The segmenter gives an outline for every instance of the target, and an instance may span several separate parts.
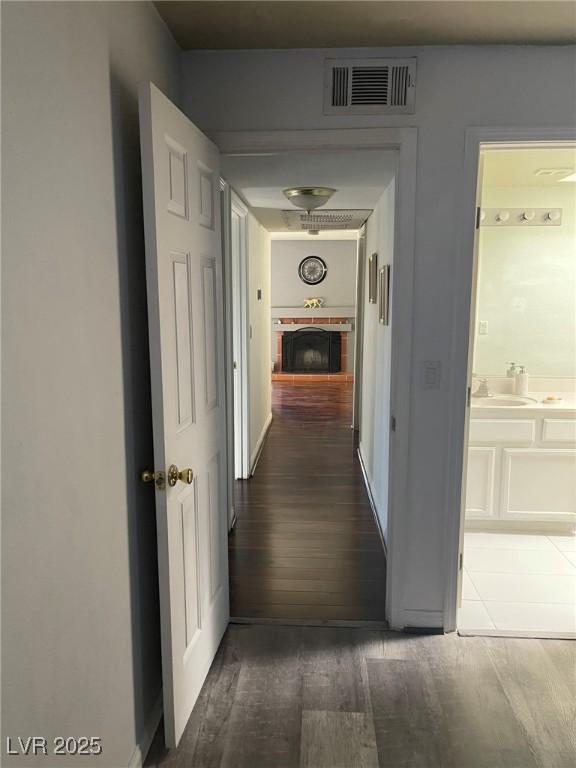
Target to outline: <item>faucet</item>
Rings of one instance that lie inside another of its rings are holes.
[[[478,388],[472,393],[472,397],[481,398],[488,398],[493,396],[489,389],[487,379],[483,378],[479,380]]]

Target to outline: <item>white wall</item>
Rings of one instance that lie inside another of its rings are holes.
[[[454,317],[453,299],[461,287],[453,284],[455,260],[470,256],[458,252],[459,221],[455,214],[463,194],[464,148],[466,129],[471,126],[572,126],[576,107],[573,78],[576,60],[574,46],[542,47],[531,46],[469,47],[445,47],[329,50],[188,52],[183,59],[183,98],[185,111],[205,130],[319,129],[411,125],[418,128],[417,205],[414,289],[413,364],[410,424],[398,424],[398,430],[409,430],[409,493],[402,514],[407,517],[411,543],[404,557],[406,576],[404,587],[405,607],[428,615],[431,623],[443,620],[446,571],[446,525],[459,511],[447,507],[447,458],[451,439],[449,421],[452,399],[447,387],[449,367],[454,364],[465,372],[465,360],[452,360],[452,324],[468,322],[466,317]],[[416,114],[391,116],[327,116],[322,113],[323,63],[325,56],[418,56]],[[440,361],[443,373],[440,389],[422,389],[422,363],[427,360]]]
[[[302,307],[306,298],[313,296],[320,296],[324,298],[325,306],[355,307],[355,286],[357,243],[353,240],[342,240],[310,242],[299,240],[273,240],[272,245],[272,307]],[[311,255],[316,255],[322,258],[327,266],[327,272],[323,281],[315,286],[308,285],[301,280],[298,273],[298,266],[303,259]]]
[[[161,689],[156,544],[153,490],[140,484],[138,472],[153,462],[137,101],[137,82],[151,78],[173,99],[178,99],[178,50],[152,6],[144,3],[17,3],[2,3],[3,224],[2,228],[3,390],[3,489],[2,568],[3,736],[102,736],[103,755],[91,759],[103,768],[127,766],[138,742],[142,742]],[[52,765],[86,764],[87,758],[6,758],[4,738],[2,764]]]
[[[488,208],[562,208],[562,222],[560,226],[483,226],[480,230],[478,263],[477,316],[473,370],[478,374],[504,376],[508,367],[505,362],[512,361],[525,366],[530,375],[553,377],[576,377],[576,185],[568,182],[542,187],[528,187],[484,188],[482,195],[482,206]],[[478,335],[479,321],[487,323],[488,334]]]
[[[250,466],[255,461],[259,448],[271,419],[271,359],[270,354],[271,336],[270,317],[271,273],[271,243],[269,233],[249,211],[248,216],[248,308],[250,329],[249,350],[249,387],[250,399],[249,440]],[[258,290],[262,291],[262,299],[258,300]]]
[[[366,268],[364,278],[363,349],[360,451],[382,532],[386,538],[388,519],[388,475],[389,453],[390,388],[390,374],[392,326],[385,326],[379,323],[378,303],[374,304],[368,301],[368,269]],[[387,264],[393,265],[395,184],[391,182],[381,197],[366,225],[366,264],[370,254],[376,252],[378,256],[378,269]]]

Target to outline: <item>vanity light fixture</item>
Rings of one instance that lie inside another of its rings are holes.
[[[479,219],[479,225],[484,226],[490,226],[505,227],[514,226],[518,227],[535,226],[561,226],[562,222],[562,208],[512,208],[508,209],[488,208],[481,211]]]
[[[309,213],[313,210],[326,204],[328,201],[337,190],[333,188],[323,187],[299,187],[297,188],[291,188],[283,190],[283,193],[292,205],[305,210]]]

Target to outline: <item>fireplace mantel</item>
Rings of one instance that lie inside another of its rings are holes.
[[[273,331],[294,331],[301,330],[305,328],[316,328],[329,331],[349,332],[352,331],[353,327],[351,323],[333,323],[329,322],[301,323],[280,323],[276,321],[273,326]],[[329,321],[331,318],[327,318]]]
[[[355,318],[355,306],[325,306],[313,309],[301,307],[271,307],[271,315],[273,320],[288,318],[321,317],[326,318]]]

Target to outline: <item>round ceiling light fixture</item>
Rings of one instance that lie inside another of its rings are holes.
[[[305,210],[308,212],[326,204],[328,201],[337,190],[333,188],[321,187],[298,187],[283,190],[283,193],[290,203],[297,207]]]

